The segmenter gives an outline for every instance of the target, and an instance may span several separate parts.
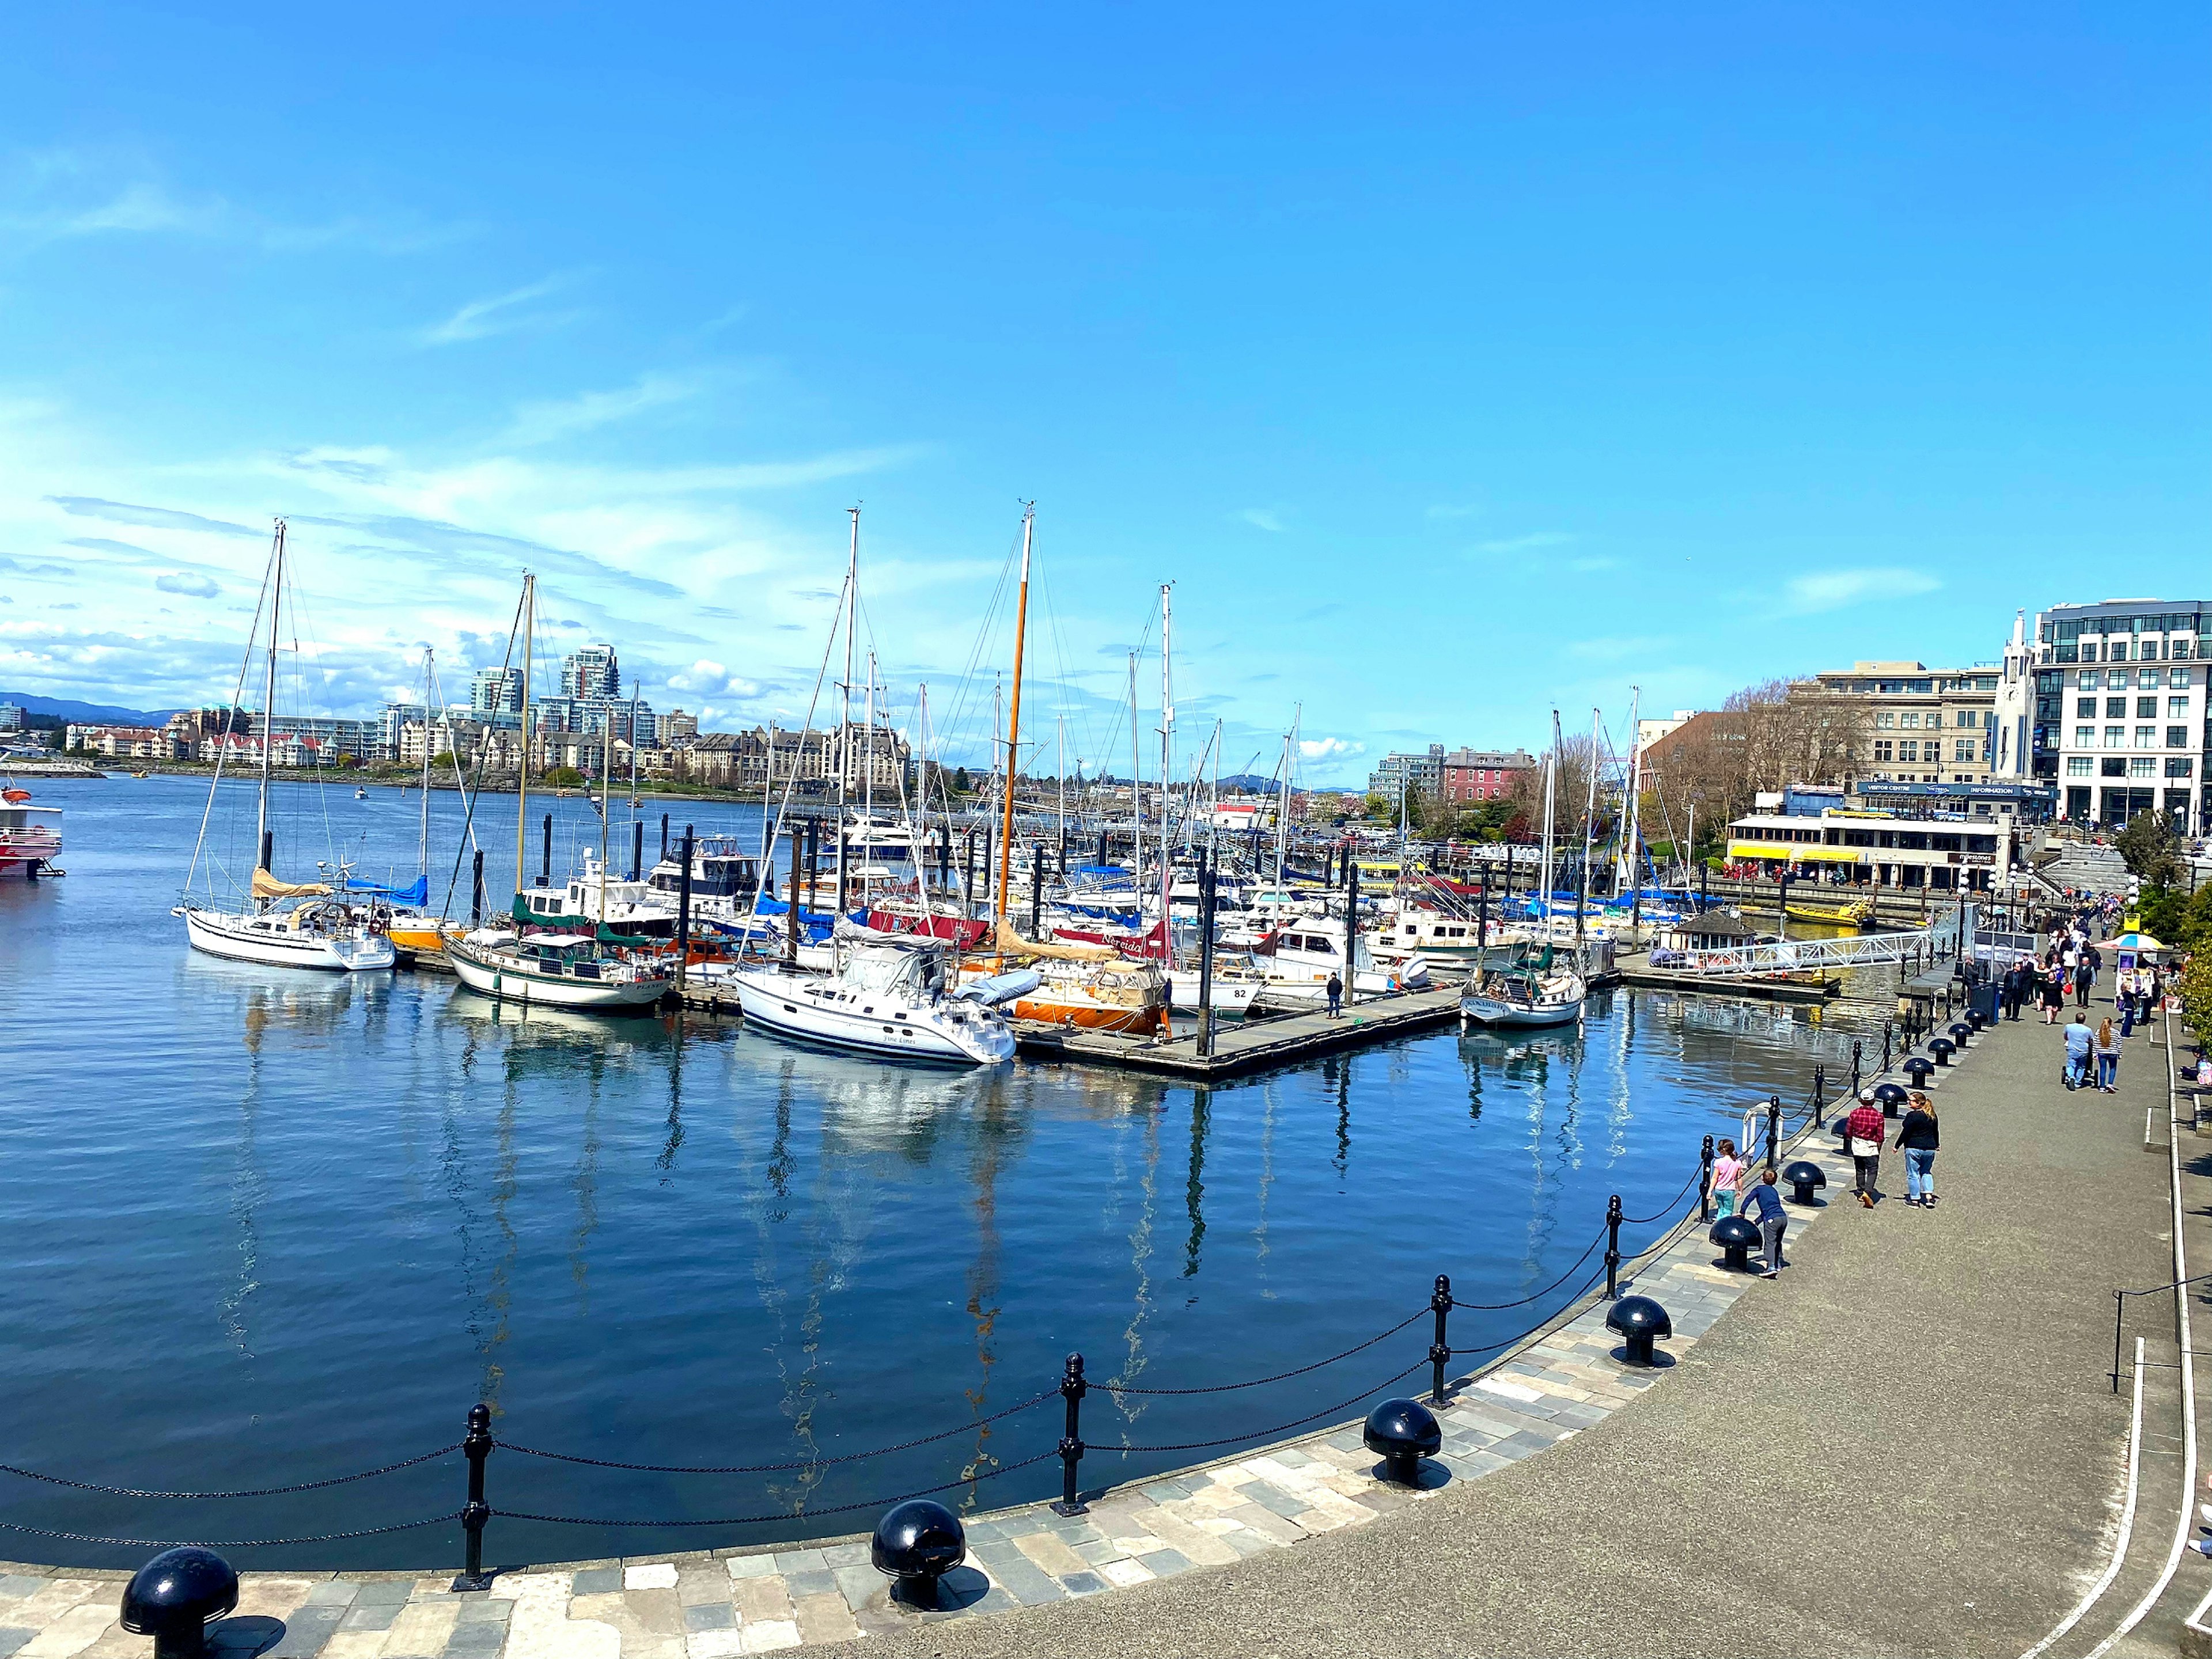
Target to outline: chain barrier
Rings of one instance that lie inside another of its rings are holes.
[[[0,1473],[71,1489],[146,1499],[190,1499],[210,1500],[259,1498],[325,1489],[380,1476],[440,1459],[460,1449],[462,1443],[455,1442],[440,1449],[376,1468],[323,1480],[267,1488],[220,1492],[183,1492],[138,1489],[76,1480],[0,1463]]]
[[[1059,1456],[1057,1448],[971,1476],[964,1476],[894,1497],[880,1497],[799,1512],[779,1511],[746,1516],[690,1519],[613,1519],[550,1515],[511,1510],[493,1510],[489,1513],[495,1517],[553,1524],[638,1528],[749,1525],[836,1514],[896,1504],[933,1493],[999,1477]]]
[[[1431,1362],[1425,1358],[1354,1395],[1284,1424],[1200,1442],[1113,1446],[1087,1445],[1085,1449],[1108,1453],[1164,1453],[1205,1449],[1242,1442],[1263,1439],[1338,1413],[1399,1381]]]
[[[1646,1217],[1623,1217],[1624,1225],[1644,1225],[1671,1217],[1677,1207],[1702,1178],[1705,1171],[1701,1166],[1693,1170],[1689,1178],[1677,1194],[1662,1206],[1662,1210]]]
[[[893,1454],[952,1437],[1026,1411],[1059,1395],[1056,1388],[981,1418],[903,1443],[864,1451],[791,1462],[738,1466],[674,1466],[621,1462],[541,1449],[498,1439],[491,1443],[499,1449],[550,1461],[627,1471],[690,1474],[726,1474],[788,1472],[852,1462]]]
[[[1187,1396],[1236,1391],[1291,1378],[1329,1365],[1369,1348],[1401,1332],[1432,1311],[1425,1305],[1400,1323],[1350,1348],[1307,1365],[1262,1377],[1234,1383],[1183,1389],[1152,1389],[1093,1381],[1088,1385],[1096,1390],[1119,1395],[1162,1397]]]
[[[416,1529],[460,1519],[463,1512],[457,1510],[390,1525],[336,1533],[268,1539],[225,1540],[156,1540],[119,1538],[35,1528],[0,1519],[0,1528],[36,1536],[75,1542],[132,1547],[162,1548],[192,1546],[207,1548],[248,1548],[341,1541]]]

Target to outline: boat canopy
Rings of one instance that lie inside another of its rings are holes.
[[[331,890],[326,884],[291,884],[278,880],[268,869],[257,867],[252,876],[251,889],[252,896],[258,899],[273,899],[301,896],[327,896]]]
[[[397,887],[389,884],[348,878],[344,884],[344,891],[387,897],[397,902],[420,905],[427,902],[428,878],[426,874],[418,876],[414,882],[404,887]]]

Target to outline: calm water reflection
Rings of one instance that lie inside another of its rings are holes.
[[[1802,1093],[1815,1055],[1838,1061],[1848,1037],[1781,1009],[1660,997],[1599,997],[1584,1033],[1510,1042],[1449,1031],[1210,1091],[1073,1068],[915,1071],[793,1048],[736,1025],[672,1016],[617,1023],[501,1007],[429,975],[329,980],[196,957],[167,912],[197,826],[204,785],[161,779],[42,787],[68,808],[68,878],[0,891],[0,1066],[7,1078],[8,1178],[0,1196],[7,1425],[0,1460],[93,1480],[207,1489],[314,1479],[457,1439],[470,1402],[492,1401],[503,1439],[620,1461],[803,1466],[710,1480],[592,1469],[496,1454],[494,1507],[607,1517],[777,1518],[652,1534],[496,1522],[499,1559],[562,1559],[852,1528],[835,1506],[952,1480],[988,1506],[1051,1489],[1052,1463],[987,1478],[1057,1440],[1057,1407],[979,1421],[1053,1386],[1066,1352],[1083,1351],[1094,1376],[1161,1388],[1237,1381],[1341,1349],[1413,1310],[1440,1270],[1470,1299],[1499,1302],[1554,1279],[1588,1244],[1614,1190],[1632,1214],[1655,1209],[1682,1184],[1701,1133],[1728,1130],[1750,1099]],[[352,1529],[458,1507],[460,1468],[452,1461],[362,1486],[251,1504],[153,1505],[14,1482],[0,1516],[51,1529],[221,1538]],[[1093,1480],[1173,1465],[1176,1455],[1105,1456],[1103,1448],[1206,1439],[1287,1422],[1414,1363],[1427,1343],[1419,1328],[1341,1364],[1268,1389],[1198,1398],[1092,1395],[1085,1413]],[[333,831],[367,866],[413,873],[412,801],[330,799]],[[251,1557],[369,1566],[451,1561],[457,1534],[446,1528]],[[952,1437],[857,1465],[817,1462],[960,1425]],[[1528,1316],[1458,1315],[1455,1346],[1518,1330]],[[15,1553],[116,1565],[143,1555],[37,1540]],[[744,809],[676,807],[702,830],[757,824]],[[320,833],[313,791],[291,790],[289,834]],[[447,859],[459,822],[450,796],[437,801]],[[586,833],[569,801],[562,848]]]

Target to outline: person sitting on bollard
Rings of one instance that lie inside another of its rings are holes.
[[[2087,1085],[2088,1079],[2089,1063],[2094,1049],[2094,1034],[2086,1024],[2086,1015],[2077,1013],[2073,1023],[2064,1028],[2066,1061],[2064,1079],[2066,1087],[2070,1090]]]
[[[1875,1200],[1880,1154],[1886,1131],[1884,1117],[1881,1108],[1863,1100],[1846,1118],[1846,1134],[1856,1171],[1855,1192],[1863,1207],[1873,1208]]]
[[[1784,1264],[1782,1253],[1783,1237],[1787,1226],[1787,1213],[1775,1185],[1777,1172],[1771,1165],[1762,1170],[1758,1182],[1746,1196],[1747,1212],[1755,1219],[1760,1231],[1766,1266],[1760,1277],[1775,1279]]]
[[[1736,1213],[1741,1176],[1745,1164],[1738,1157],[1732,1139],[1723,1139],[1719,1142],[1712,1168],[1711,1193],[1716,1219]]]
[[[1909,1107],[1893,1144],[1904,1152],[1907,1168],[1907,1206],[1932,1208],[1936,1202],[1931,1170],[1939,1145],[1937,1115],[1930,1097],[1917,1090],[1909,1095]]]
[[[1342,993],[1342,981],[1335,971],[1332,970],[1325,988],[1329,1018],[1336,1018],[1340,1014]]]
[[[2117,1070],[2120,1055],[2120,1039],[2110,1018],[2106,1017],[2098,1029],[2094,1040],[2094,1049],[2097,1068],[2097,1087],[2101,1092],[2116,1093]]]

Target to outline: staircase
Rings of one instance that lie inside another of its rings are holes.
[[[2104,893],[2125,893],[2130,877],[2124,860],[2116,848],[2082,842],[2064,842],[2057,860],[2042,867],[2039,873],[2056,888]]]

